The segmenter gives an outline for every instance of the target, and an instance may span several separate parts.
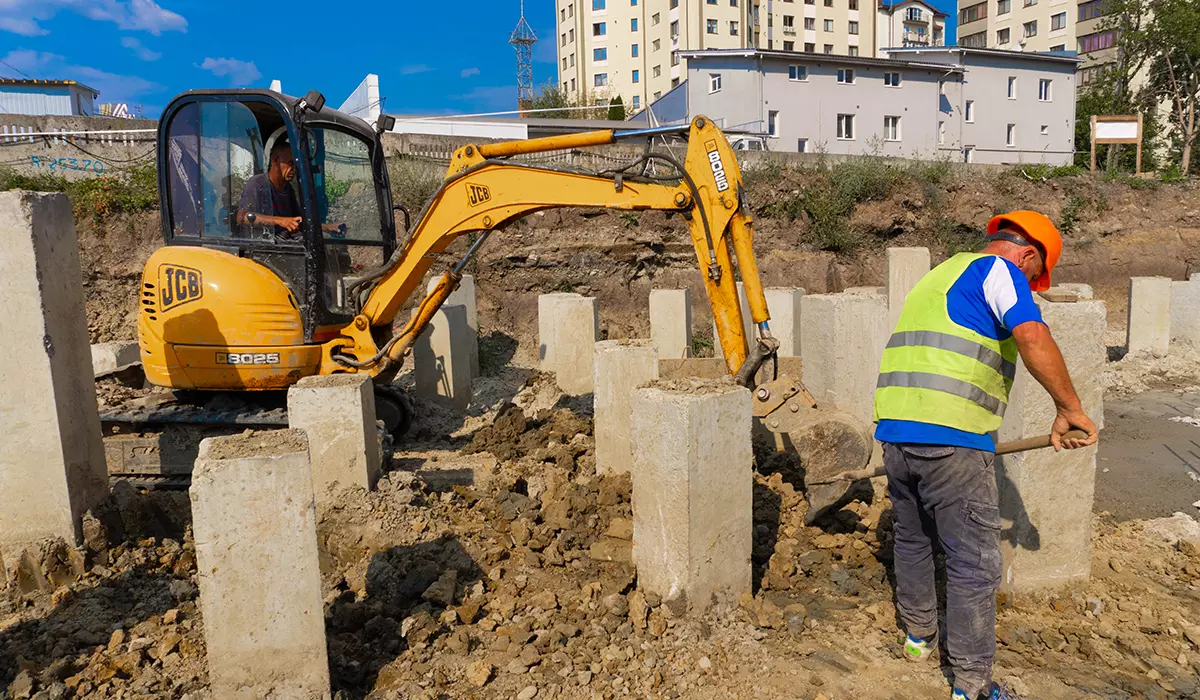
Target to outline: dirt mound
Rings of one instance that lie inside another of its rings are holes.
[[[105,219],[83,218],[76,222],[84,289],[85,304],[91,341],[95,343],[135,339],[140,280],[145,261],[162,243],[158,211],[135,214],[118,214]]]

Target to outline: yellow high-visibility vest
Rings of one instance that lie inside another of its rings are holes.
[[[954,322],[948,313],[947,293],[972,263],[988,255],[961,253],[944,262],[925,276],[907,296],[900,318],[883,354],[874,402],[875,421],[887,419],[923,422],[980,434],[991,432],[1000,427],[1015,374],[1018,352],[1016,341],[1011,337],[1002,341],[989,338]]]

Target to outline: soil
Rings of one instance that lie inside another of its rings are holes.
[[[240,434],[223,437],[208,443],[203,457],[207,460],[232,460],[270,455],[278,455],[308,451],[308,440],[304,431],[296,429],[286,430],[247,430]]]

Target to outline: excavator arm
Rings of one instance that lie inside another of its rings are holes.
[[[698,116],[689,126],[619,132],[605,131],[460,148],[454,155],[445,180],[421,213],[407,241],[383,268],[347,283],[364,301],[356,318],[323,346],[321,374],[359,370],[384,379],[395,373],[407,352],[461,278],[461,270],[492,232],[534,212],[561,207],[599,207],[628,211],[661,211],[677,213],[687,221],[729,371],[745,382],[778,344],[770,335],[768,311],[753,252],[752,223],[743,206],[741,170],[724,134],[708,119]],[[514,156],[605,144],[687,131],[689,148],[682,164],[665,154],[650,153],[627,167],[595,175],[538,167],[510,159]],[[387,337],[397,314],[417,289],[438,254],[465,233],[477,236],[464,257],[422,300],[411,320],[397,333]],[[636,175],[635,168],[651,161],[667,162],[680,171],[678,185]],[[735,261],[761,341],[748,346],[736,286]]]

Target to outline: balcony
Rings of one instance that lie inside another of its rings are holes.
[[[902,34],[903,46],[931,46],[931,39],[929,33],[907,31]],[[941,45],[940,41],[933,45]]]
[[[794,26],[784,26],[782,31],[785,36],[794,36],[798,33]]]

